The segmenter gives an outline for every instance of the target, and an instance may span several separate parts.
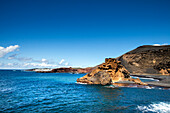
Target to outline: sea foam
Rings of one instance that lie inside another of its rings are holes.
[[[137,106],[137,110],[138,109],[144,113],[145,112],[151,112],[164,113],[170,113],[170,103],[167,103],[161,102],[159,103],[154,103],[147,106]]]
[[[83,84],[87,85],[87,83],[75,82],[77,84]]]
[[[10,91],[13,89],[11,88],[2,88],[4,89],[0,89],[1,92]]]
[[[131,77],[135,78],[144,79],[148,80],[159,81],[158,79],[150,78],[139,77],[131,76]]]

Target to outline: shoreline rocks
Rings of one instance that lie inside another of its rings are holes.
[[[106,58],[105,61],[105,63],[102,63],[102,64],[98,66],[89,73],[82,77],[77,79],[77,82],[81,83],[94,84],[100,84],[102,85],[113,84],[117,82],[124,81],[130,81],[136,84],[143,85],[148,85],[145,83],[141,82],[141,80],[139,79],[134,79],[130,77],[130,73],[127,71],[123,65],[121,65],[121,62],[116,60],[115,58]]]
[[[157,80],[155,81],[145,82],[150,86],[156,86],[161,87],[170,88],[170,76],[164,75],[131,75],[136,77],[149,78]]]

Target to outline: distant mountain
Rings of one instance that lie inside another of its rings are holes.
[[[126,69],[132,74],[157,74],[170,75],[170,45],[157,46],[145,45],[143,46],[141,46],[129,52],[128,52],[117,58]]]

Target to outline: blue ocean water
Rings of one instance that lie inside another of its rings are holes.
[[[93,85],[77,84],[76,79],[85,75],[86,74],[79,74],[57,73],[40,73],[19,71],[5,70],[0,70],[0,112],[23,112],[27,113],[44,112],[49,113],[47,112],[74,113],[78,112],[83,113],[115,113],[130,113],[137,112],[135,113],[146,112],[170,112],[170,90],[161,89],[157,88],[153,89],[137,88],[128,88],[126,87],[112,88],[105,86],[97,85]]]

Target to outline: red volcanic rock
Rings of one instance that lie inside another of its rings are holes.
[[[93,68],[89,67],[88,68],[84,68],[74,69],[78,72],[76,73],[87,73],[91,72]]]
[[[58,73],[67,73],[72,72],[73,68],[69,67],[71,68],[58,68],[54,69],[50,72],[55,73],[57,72]]]

